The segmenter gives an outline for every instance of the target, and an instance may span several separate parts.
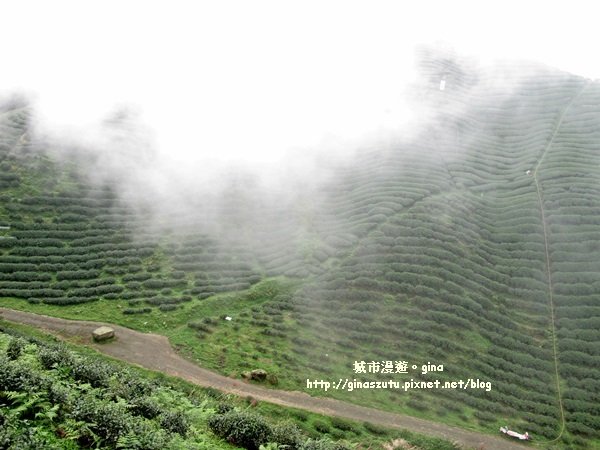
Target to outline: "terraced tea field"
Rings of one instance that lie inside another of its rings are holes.
[[[261,203],[261,190],[235,185],[223,194],[216,212],[190,207],[170,217],[158,217],[146,206],[134,208],[119,196],[118,187],[87,182],[85,161],[77,156],[61,162],[53,148],[28,130],[29,108],[12,104],[0,114],[0,303],[4,306],[65,317],[105,321],[166,335],[182,354],[202,365],[236,377],[248,369],[265,368],[273,386],[320,395],[490,433],[505,425],[530,433],[543,448],[600,448],[600,105],[600,83],[545,68],[529,66],[484,70],[424,55],[421,83],[413,88],[432,116],[415,138],[359,149],[355,158],[340,165],[314,198],[299,192],[293,202]],[[491,382],[491,389],[333,390],[326,392],[306,388],[306,379],[388,380],[390,373],[354,373],[354,361],[444,365],[442,372],[393,374],[395,380],[441,381],[476,380]],[[196,226],[206,215],[217,219],[210,231]],[[447,80],[444,91],[437,89],[442,75]]]

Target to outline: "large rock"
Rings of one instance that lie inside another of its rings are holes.
[[[94,340],[100,342],[100,341],[104,341],[113,337],[114,337],[114,331],[111,327],[101,326],[92,332]]]
[[[250,378],[253,380],[259,381],[263,381],[265,380],[267,376],[267,372],[265,370],[261,369],[255,369],[250,372]]]

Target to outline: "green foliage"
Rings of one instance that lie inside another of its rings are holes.
[[[153,419],[157,417],[163,413],[163,409],[161,405],[156,401],[148,397],[144,396],[136,398],[132,401],[132,412],[137,415],[140,415],[148,419]]]
[[[44,346],[38,350],[38,358],[42,366],[46,369],[50,369],[55,366],[59,366],[68,368],[73,366],[75,363],[72,353],[68,351],[64,345],[60,344],[56,344],[52,345]]]
[[[159,310],[163,312],[166,312],[175,310],[179,308],[179,306],[175,304],[160,304],[159,306]]]
[[[111,375],[115,372],[114,367],[104,362],[84,357],[73,361],[70,367],[73,378],[84,383],[88,383],[94,387],[108,387],[109,385]]]
[[[130,430],[126,433],[119,436],[116,443],[116,449],[139,450],[161,450],[168,448],[171,438],[162,430],[158,429],[149,422],[138,420],[133,422]]]
[[[36,419],[40,422],[51,422],[56,418],[59,405],[53,405],[48,401],[47,394],[44,392],[4,391],[0,396],[0,398],[5,398],[10,409],[10,415],[21,420],[29,420]]]
[[[173,433],[177,433],[184,437],[187,433],[189,429],[189,425],[186,417],[183,412],[179,411],[168,411],[160,414],[160,423],[163,428],[168,431]]]
[[[484,422],[494,422],[497,420],[497,416],[495,414],[485,411],[477,411],[473,414],[481,421]]]
[[[106,448],[157,449],[169,448],[173,433],[179,434],[184,441],[190,429],[189,419],[178,407],[177,394],[165,386],[140,378],[138,374],[117,367],[97,359],[74,354],[62,344],[47,344],[37,341],[29,347],[27,358],[10,359],[6,356],[0,356],[0,448],[22,449],[37,448]],[[12,348],[20,348],[29,343],[17,335],[5,341],[19,343]],[[154,400],[153,395],[158,389],[162,393],[163,401]]]
[[[270,440],[280,445],[285,449],[296,449],[305,439],[305,437],[298,426],[291,422],[282,422],[272,427]]]
[[[230,411],[224,414],[215,414],[208,420],[208,425],[213,432],[218,436],[234,444],[250,450],[258,450],[260,445],[268,443],[271,439],[272,435],[272,431],[270,426],[262,417],[246,412]]]
[[[125,405],[121,403],[104,402],[89,394],[80,397],[75,400],[68,417],[76,421],[81,421],[89,424],[90,433],[81,437],[90,440],[97,436],[109,445],[114,446],[119,438],[130,431],[132,418]]]
[[[26,450],[37,449],[56,448],[57,444],[56,440],[51,432],[44,428],[35,426],[29,427],[21,427],[18,421],[7,420],[0,429],[0,448],[14,450]]]
[[[119,377],[112,376],[110,380],[110,391],[116,396],[128,400],[149,400],[149,396],[154,392],[156,385],[146,380],[127,370],[119,370]]]
[[[328,433],[331,429],[331,428],[330,424],[322,420],[315,420],[312,424],[313,428],[317,431],[321,433]]]
[[[25,339],[18,337],[13,337],[10,341],[6,351],[6,354],[9,359],[14,360],[18,358],[21,354],[27,342]]]
[[[364,422],[363,425],[366,430],[371,433],[377,435],[386,435],[389,433],[386,429],[379,426],[370,422]]]
[[[157,381],[151,382],[130,371],[88,356],[84,357],[68,350],[64,344],[47,344],[37,340],[28,349],[28,357],[11,360],[4,356],[0,357],[0,404],[5,405],[0,414],[0,442],[14,448],[24,445],[45,445],[41,448],[108,448],[155,449],[170,448],[177,434],[180,442],[198,437],[198,424],[191,425],[191,417],[178,406],[184,404],[186,411],[194,408],[198,401],[194,395],[186,400]],[[237,411],[228,403],[224,403],[222,393],[208,390],[206,399],[214,397],[217,414],[212,415],[205,423],[210,429],[227,440],[249,448],[257,448],[261,445],[277,448],[297,449],[304,445],[306,439],[298,427],[289,421],[271,424],[260,415]],[[339,448],[327,441],[309,441],[309,445],[330,449]],[[21,340],[23,345],[28,343],[24,338],[6,338],[6,342]]]
[[[332,426],[340,430],[345,431],[353,431],[355,430],[354,425],[350,422],[341,418],[337,417],[333,417],[332,416],[331,421]]]
[[[123,309],[123,314],[127,315],[142,314],[147,314],[152,312],[152,308],[148,307],[145,307],[141,308],[127,308]]]
[[[10,360],[4,356],[0,356],[0,391],[43,390],[50,384],[50,380],[44,375],[31,370],[27,363],[21,360],[14,361]]]

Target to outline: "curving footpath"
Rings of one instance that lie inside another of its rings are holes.
[[[550,443],[558,441],[562,436],[566,427],[566,423],[561,388],[559,364],[556,325],[555,305],[553,296],[554,290],[552,278],[552,267],[550,254],[549,237],[549,227],[546,218],[544,207],[543,190],[538,176],[538,172],[543,161],[551,146],[552,146],[562,124],[563,120],[571,106],[587,87],[589,83],[585,82],[578,92],[572,97],[561,113],[551,135],[549,140],[537,162],[533,172],[533,175],[539,207],[544,239],[545,259],[546,272],[548,281],[548,296],[550,315],[551,336],[553,348],[553,352],[557,398],[560,414],[561,427],[557,436],[553,439],[545,442]]]
[[[240,396],[251,396],[259,400],[288,407],[292,407],[330,416],[335,416],[360,421],[368,421],[384,427],[407,429],[415,432],[448,440],[462,445],[480,450],[519,450],[532,447],[510,441],[502,437],[495,437],[434,422],[357,405],[337,400],[310,396],[306,393],[269,389],[223,376],[199,367],[178,355],[164,336],[136,331],[117,325],[86,321],[70,320],[47,316],[4,308],[0,308],[0,318],[10,321],[33,326],[51,332],[59,337],[72,339],[79,344],[87,345],[109,356],[153,370],[181,378],[198,385],[213,388]],[[115,330],[116,339],[104,344],[95,344],[91,338],[91,331],[102,325],[109,326]]]

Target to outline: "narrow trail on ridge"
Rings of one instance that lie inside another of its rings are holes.
[[[542,223],[544,240],[547,276],[548,280],[549,304],[551,318],[550,322],[551,328],[551,336],[552,340],[557,398],[559,407],[561,427],[558,435],[553,439],[545,442],[551,443],[560,439],[565,431],[565,417],[560,384],[560,377],[558,365],[558,354],[556,332],[555,307],[553,293],[554,291],[552,279],[551,263],[548,234],[548,226],[545,214],[543,198],[543,191],[539,182],[538,173],[541,164],[549,149],[552,145],[566,114],[575,100],[579,97],[588,85],[587,81],[580,90],[573,96],[560,115],[556,125],[553,130],[552,134],[539,159],[533,171],[533,175],[535,183]]]

